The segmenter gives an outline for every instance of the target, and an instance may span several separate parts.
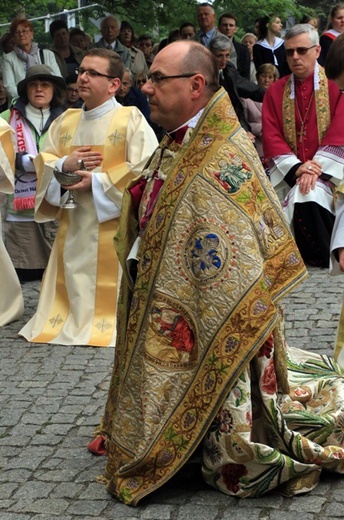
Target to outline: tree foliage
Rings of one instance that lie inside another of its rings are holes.
[[[113,13],[121,19],[129,20],[137,33],[149,33],[155,36],[156,40],[167,35],[170,30],[178,28],[180,24],[186,21],[196,23],[196,12],[197,0],[98,0],[98,7],[87,10],[83,10],[77,18],[77,23],[81,23],[87,32],[95,33],[96,29],[90,20],[100,18],[106,13]],[[225,12],[233,12],[238,18],[239,25],[244,31],[252,30],[255,19],[261,16],[269,14],[276,14],[284,20],[291,15],[297,22],[305,12],[319,15],[324,25],[332,3],[327,0],[214,0],[212,3],[218,16]],[[29,18],[35,18],[60,12],[78,7],[78,0],[0,0],[0,24],[5,24],[21,14]],[[36,21],[34,25],[36,34],[44,33],[44,23]],[[95,4],[97,0],[81,0],[81,5]],[[2,26],[1,33],[5,32],[6,28]]]

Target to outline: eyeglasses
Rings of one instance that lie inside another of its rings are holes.
[[[78,89],[75,89],[71,87],[66,87],[66,90],[72,93],[76,93],[77,94],[79,93]]]
[[[105,74],[98,72],[92,69],[85,69],[80,67],[75,70],[75,73],[79,76],[83,75],[84,73],[88,76],[93,78],[98,77],[104,77],[110,79],[116,79],[114,78],[116,77]]]
[[[28,87],[33,89],[37,89],[39,88],[45,90],[51,87],[53,87],[53,83],[48,81],[31,81],[29,82],[28,83]]]
[[[305,55],[311,49],[315,47],[317,47],[317,45],[312,45],[314,46],[306,47],[298,47],[291,49],[293,48],[287,49],[286,47],[285,52],[286,56],[291,57],[293,56],[295,52],[299,55]]]
[[[27,28],[26,29],[18,30],[17,29],[14,33],[15,36],[19,36],[23,34],[25,34],[31,31],[31,29]]]
[[[147,81],[151,80],[154,86],[155,85],[160,86],[163,82],[164,81],[168,79],[185,78],[189,78],[194,76],[199,73],[196,72],[194,73],[189,73],[176,75],[164,76],[159,74],[153,73],[148,73],[146,76]]]

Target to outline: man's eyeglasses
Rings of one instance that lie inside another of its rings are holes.
[[[80,76],[85,73],[88,76],[93,78],[98,77],[105,77],[109,79],[116,79],[114,78],[116,77],[105,74],[95,71],[97,70],[89,69],[85,69],[80,67],[76,69],[75,72],[78,76]]]
[[[69,92],[77,94],[79,93],[78,89],[75,89],[71,87],[66,87],[66,90]]]
[[[287,49],[286,47],[285,52],[286,56],[291,57],[293,56],[295,52],[299,55],[305,55],[311,49],[315,47],[317,47],[317,45],[312,45],[314,46],[306,47],[299,47]]]
[[[194,73],[189,73],[176,75],[164,76],[160,74],[152,73],[148,73],[146,76],[147,81],[150,80],[154,84],[152,85],[160,86],[164,81],[168,79],[185,78],[189,78],[194,76],[199,73],[196,72]]]

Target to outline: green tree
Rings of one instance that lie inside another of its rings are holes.
[[[77,17],[77,22],[81,22],[84,29],[92,34],[97,31],[90,18],[98,19],[106,13],[113,13],[121,19],[128,20],[133,26],[136,33],[151,33],[156,41],[166,36],[170,30],[178,28],[181,23],[188,21],[196,24],[196,14],[197,0],[98,0],[98,7],[83,11]],[[300,20],[303,14],[310,11],[320,16],[324,24],[330,8],[329,0],[303,0],[299,2],[295,0],[213,0],[213,6],[218,16],[225,12],[232,12],[238,17],[239,25],[245,31],[252,30],[255,19],[268,14],[276,14],[284,20],[289,16],[295,17],[296,21]],[[8,23],[14,18],[21,14],[29,18],[34,18],[46,15],[61,12],[65,9],[74,9],[78,7],[78,0],[22,0],[16,1],[0,0],[0,24]],[[34,23],[36,40],[38,35],[44,39],[44,21],[38,21]],[[96,3],[96,0],[84,0],[82,5]],[[1,33],[5,32],[6,28],[2,27]]]
[[[272,15],[278,16],[283,20],[290,16],[294,17],[299,15],[299,6],[295,0],[219,0],[215,0],[213,5],[218,15],[220,15],[225,12],[231,12],[237,16],[238,20],[238,25],[246,31],[252,30],[255,20],[263,16]]]

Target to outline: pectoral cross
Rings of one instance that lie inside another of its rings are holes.
[[[301,126],[301,128],[299,132],[298,131],[299,141],[301,144],[303,140],[303,138],[306,134],[307,133],[305,129],[304,128],[304,123],[302,123]]]

